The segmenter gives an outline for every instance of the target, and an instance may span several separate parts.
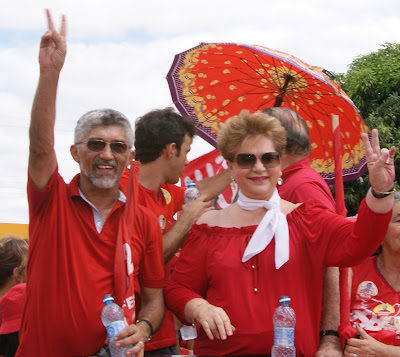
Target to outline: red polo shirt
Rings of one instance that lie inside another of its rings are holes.
[[[106,336],[105,329],[101,322],[100,315],[103,304],[101,299],[105,294],[114,293],[114,280],[113,275],[117,232],[119,220],[124,211],[124,203],[120,200],[115,203],[106,220],[100,233],[96,229],[92,208],[79,194],[78,185],[79,174],[67,185],[56,170],[46,188],[40,192],[28,178],[28,195],[30,219],[29,232],[30,239],[27,275],[27,297],[20,334],[20,346],[16,356],[64,357],[91,355],[104,344]],[[161,288],[164,283],[164,277],[162,253],[162,237],[154,217],[148,209],[138,205],[136,212],[134,234],[131,238],[132,261],[134,265],[135,291],[139,302],[140,285],[152,288]]]

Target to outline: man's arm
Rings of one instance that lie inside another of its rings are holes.
[[[144,344],[147,342],[148,338],[158,330],[164,318],[165,310],[163,295],[163,288],[149,288],[142,286],[140,288],[141,306],[140,311],[138,314],[136,324],[131,325],[115,336],[117,341],[116,346],[121,347],[132,344],[133,348],[129,350],[132,354],[139,357],[143,356]]]
[[[30,148],[28,168],[28,172],[31,179],[38,189],[44,189],[47,185],[57,165],[56,155],[54,149],[54,133],[56,97],[59,75],[65,61],[66,49],[65,37],[66,33],[66,23],[64,15],[62,19],[60,34],[54,28],[50,14],[46,9],[49,29],[42,37],[40,45],[39,57],[40,71],[39,81],[32,108],[31,115],[31,120],[29,132],[30,140]]]
[[[220,173],[214,176],[204,179],[200,181],[196,182],[196,186],[201,194],[205,196],[204,201],[210,201],[216,197],[225,190],[226,187],[230,184],[231,180],[231,175],[229,170],[225,170]]]
[[[182,245],[187,235],[195,221],[205,212],[213,209],[209,201],[218,196],[230,184],[231,180],[229,170],[224,170],[224,171],[212,177],[196,182],[196,185],[202,195],[192,203],[182,206],[182,214],[172,227],[163,235],[163,250],[164,262],[167,263],[174,255]]]
[[[182,213],[178,220],[174,224],[167,232],[163,234],[163,249],[164,263],[166,263],[171,259],[181,246],[185,239],[187,234],[190,230],[193,224],[201,215],[207,211],[214,209],[209,202],[205,202],[206,198],[202,195],[194,201],[188,204],[182,206]]]
[[[339,280],[339,269],[336,267],[327,267],[325,270],[323,290],[323,307],[320,328],[321,331],[338,331],[338,327],[340,322],[340,303]],[[343,356],[340,340],[339,336],[329,335],[321,337],[318,350],[315,356],[318,357],[328,357],[333,356],[339,357]]]

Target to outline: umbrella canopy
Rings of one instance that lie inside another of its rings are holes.
[[[227,119],[238,114],[243,108],[253,112],[268,107],[278,106],[287,107],[297,112],[306,120],[311,138],[312,166],[329,184],[333,184],[335,176],[331,115],[338,115],[340,122],[342,169],[344,181],[354,179],[363,175],[367,171],[364,149],[360,133],[369,131],[358,110],[331,73],[321,68],[312,66],[291,55],[261,46],[230,43],[201,43],[200,45],[176,55],[167,78],[174,103],[182,115],[192,118],[195,122],[198,135],[216,147],[217,133]]]

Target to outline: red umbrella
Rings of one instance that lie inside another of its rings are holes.
[[[190,117],[195,121],[198,135],[216,147],[217,133],[227,119],[238,114],[243,108],[253,112],[267,107],[284,106],[298,112],[307,122],[309,128],[312,146],[312,166],[330,184],[334,183],[335,172],[331,115],[338,115],[340,119],[340,131],[343,180],[350,180],[362,176],[367,170],[361,133],[369,131],[357,108],[330,73],[318,67],[313,67],[291,55],[261,46],[230,43],[201,43],[200,45],[176,55],[167,77],[173,101],[182,115]]]

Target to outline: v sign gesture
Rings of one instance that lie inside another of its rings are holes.
[[[39,60],[41,70],[51,70],[53,69],[60,72],[63,66],[65,60],[66,52],[66,20],[64,14],[62,17],[62,21],[61,28],[59,33],[55,30],[52,19],[50,13],[48,9],[46,9],[46,13],[48,22],[48,30],[42,37],[40,45]]]
[[[55,30],[49,10],[46,11],[49,28],[41,38],[39,55],[40,73],[39,81],[31,113],[30,136],[30,150],[28,171],[30,177],[38,189],[44,189],[57,166],[57,162],[54,147],[54,130],[56,111],[55,107],[58,82],[61,70],[65,61],[66,51],[66,44],[65,40],[66,32],[66,23],[65,16],[62,16],[62,23],[60,33]]]
[[[380,148],[379,141],[378,131],[373,128],[371,142],[369,142],[367,134],[362,134],[363,143],[364,143],[371,187],[367,195],[367,204],[372,210],[378,213],[384,213],[389,211],[393,205],[393,197],[389,194],[394,192],[394,187],[395,171],[394,164],[395,148],[393,145],[390,149]]]

